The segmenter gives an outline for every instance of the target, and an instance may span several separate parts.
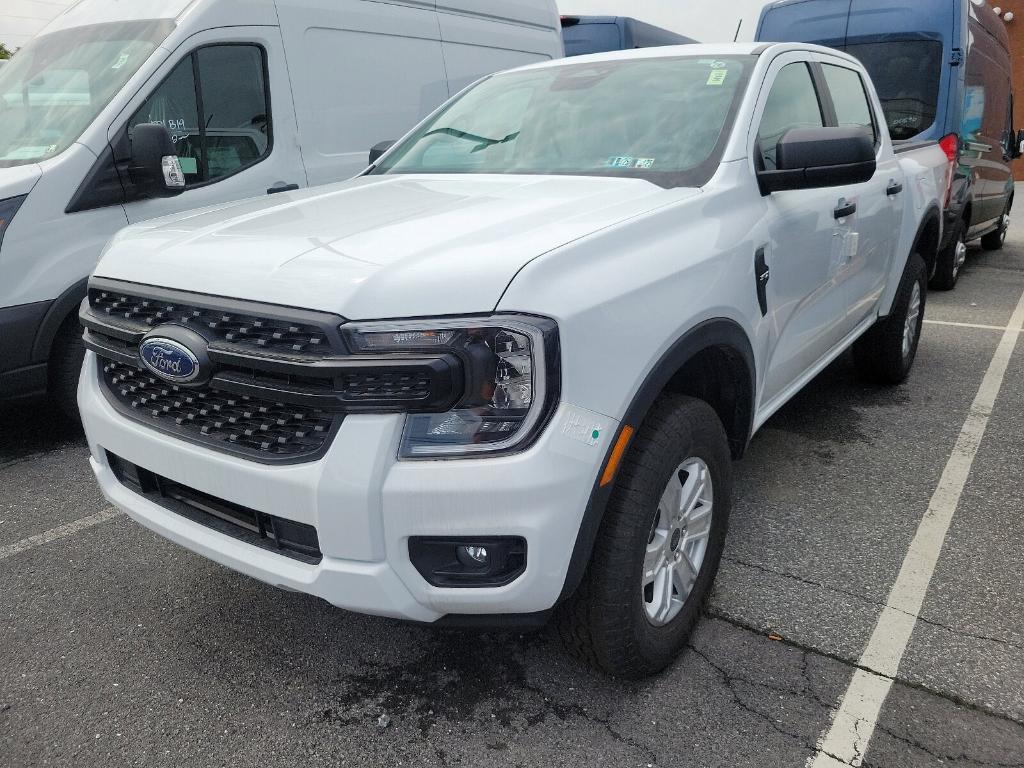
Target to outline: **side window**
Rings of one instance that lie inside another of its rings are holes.
[[[776,151],[778,142],[786,132],[794,128],[824,127],[822,111],[807,63],[800,62],[787,65],[780,70],[771,88],[758,131],[759,150],[766,170],[776,170]]]
[[[170,132],[189,185],[215,181],[257,162],[269,153],[272,137],[266,82],[263,50],[255,45],[216,45],[198,49],[182,60],[132,117],[128,124],[129,138],[135,126],[141,123],[160,123]]]
[[[866,90],[860,75],[856,71],[835,65],[823,64],[822,67],[840,127],[864,127],[870,131],[877,145],[878,136],[872,117],[872,112]]]

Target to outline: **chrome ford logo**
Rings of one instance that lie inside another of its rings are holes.
[[[146,338],[139,347],[140,357],[145,367],[161,378],[174,383],[187,383],[195,380],[200,374],[199,360],[185,345],[168,338],[158,336]]]

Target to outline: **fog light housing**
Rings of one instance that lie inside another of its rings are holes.
[[[502,536],[498,537],[409,537],[409,554],[411,562],[424,579],[433,586],[444,587],[498,587],[507,585],[519,577],[526,569],[526,541],[523,537]]]

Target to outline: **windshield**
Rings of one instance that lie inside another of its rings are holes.
[[[34,39],[0,69],[0,168],[37,162],[57,155],[71,145],[173,29],[175,23],[169,19],[92,25],[54,32]]]
[[[666,187],[703,185],[714,173],[727,137],[727,130],[755,57],[730,56],[717,58],[678,57],[633,59],[562,65],[500,74],[486,79],[450,103],[379,164],[373,173],[441,173],[546,174],[643,178]]]
[[[928,40],[894,40],[890,41],[847,45],[844,50],[861,61],[873,81],[879,97],[892,140],[909,139],[928,129],[935,119],[942,64],[943,47],[941,42]]]

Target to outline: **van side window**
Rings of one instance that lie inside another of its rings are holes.
[[[758,133],[759,150],[766,170],[776,170],[776,151],[778,142],[787,131],[796,128],[825,127],[820,104],[807,63],[800,62],[784,66],[777,75],[766,102]]]
[[[827,85],[833,101],[838,121],[839,127],[864,127],[872,133],[873,140],[877,144],[878,136],[866,90],[860,75],[856,71],[835,65],[823,64],[822,67]]]
[[[128,123],[129,138],[135,126],[141,123],[159,123],[169,130],[189,186],[216,181],[256,163],[270,152],[272,138],[265,72],[265,53],[259,46],[244,44],[205,46],[189,54],[154,91]]]

